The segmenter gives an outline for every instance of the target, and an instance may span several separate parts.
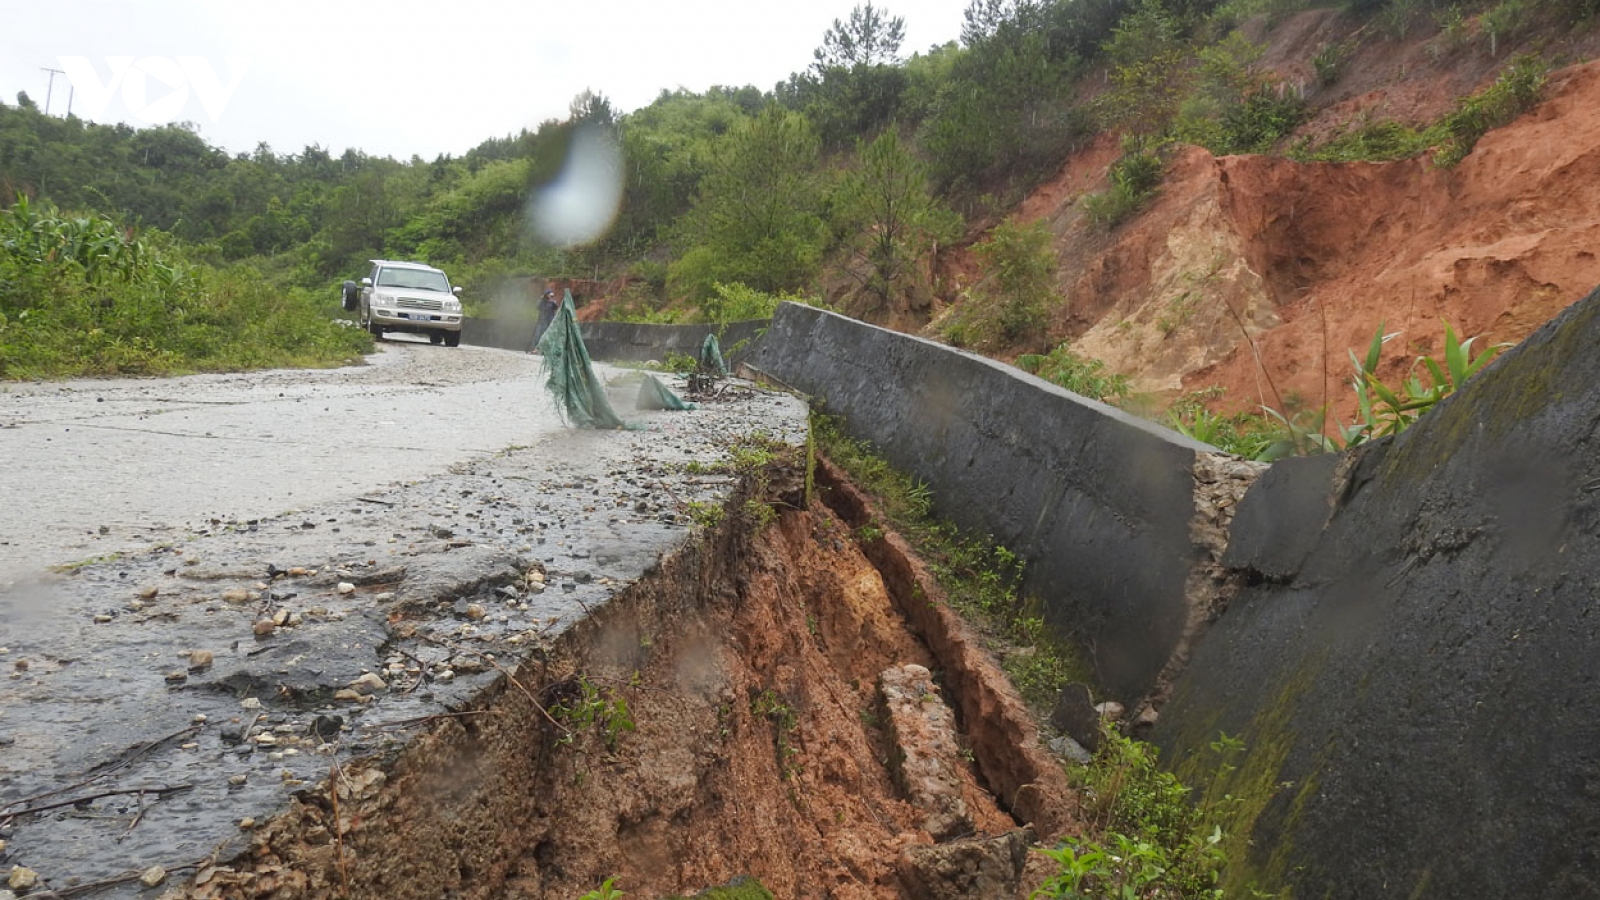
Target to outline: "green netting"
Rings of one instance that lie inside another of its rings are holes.
[[[719,342],[715,334],[707,334],[700,351],[699,362],[700,370],[705,373],[715,372],[723,376],[729,375],[729,370],[720,352]]]
[[[696,405],[685,401],[673,392],[662,382],[654,376],[646,375],[641,382],[637,400],[637,407],[642,410],[694,410]]]
[[[577,321],[570,290],[565,290],[562,304],[538,345],[548,377],[547,387],[555,397],[558,410],[567,422],[578,427],[601,428],[624,428],[624,424],[611,407],[605,395],[603,384],[596,376]]]

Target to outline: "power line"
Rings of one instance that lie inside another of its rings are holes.
[[[47,86],[47,97],[44,111],[45,115],[49,114],[51,99],[53,92],[53,79],[58,74],[65,74],[63,70],[46,67],[40,67],[49,74],[49,80]],[[69,101],[69,112],[70,110],[70,99]]]

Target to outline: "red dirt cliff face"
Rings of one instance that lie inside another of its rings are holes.
[[[1070,299],[1054,326],[1073,338],[1074,348],[1132,376],[1139,388],[1169,395],[1219,385],[1227,390],[1220,405],[1230,409],[1328,403],[1347,420],[1354,406],[1347,348],[1363,354],[1377,327],[1401,334],[1387,345],[1382,375],[1393,383],[1418,354],[1439,355],[1445,321],[1463,336],[1483,334],[1487,342],[1517,342],[1600,281],[1600,62],[1553,72],[1542,103],[1508,126],[1486,134],[1469,157],[1453,169],[1438,169],[1422,158],[1391,163],[1305,164],[1270,156],[1213,157],[1200,148],[1183,148],[1172,159],[1160,195],[1146,210],[1110,236],[1088,235],[1075,204],[1085,179],[1077,160],[1023,207],[1025,217],[1049,217],[1062,235],[1064,292]],[[1102,151],[1083,154],[1104,166]]]

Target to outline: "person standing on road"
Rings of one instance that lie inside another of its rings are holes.
[[[530,352],[537,352],[538,344],[553,320],[558,307],[553,290],[546,289],[539,301],[536,327]]]

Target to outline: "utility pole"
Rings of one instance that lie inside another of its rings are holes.
[[[51,98],[53,91],[53,80],[56,74],[65,74],[63,70],[46,67],[40,67],[49,74],[49,80],[47,84],[47,98],[44,110],[45,116],[49,114]]]

